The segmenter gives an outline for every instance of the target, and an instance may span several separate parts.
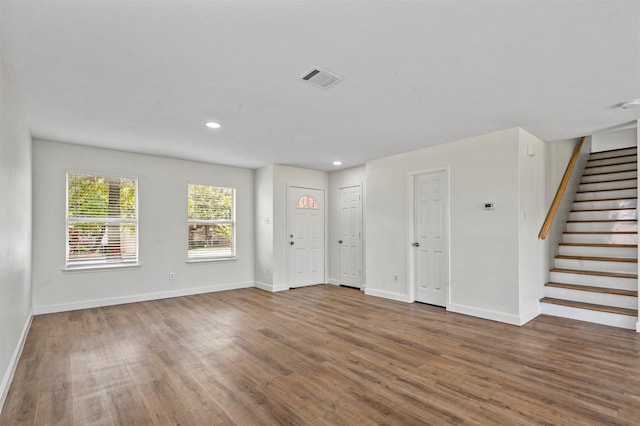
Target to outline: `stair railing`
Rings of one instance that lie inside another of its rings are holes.
[[[554,198],[540,231],[539,238],[543,240],[546,239],[552,224],[555,218],[557,211],[562,199],[581,152],[583,144],[585,140],[585,136],[582,136],[577,143]]]

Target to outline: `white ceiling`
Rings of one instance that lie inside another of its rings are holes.
[[[0,0],[0,44],[34,137],[67,142],[254,168],[274,163],[333,171],[332,160],[341,159],[343,168],[361,164],[368,160],[519,125],[545,141],[574,137],[614,127],[640,118],[640,110],[620,110],[617,104],[640,96],[640,1],[347,1],[242,1],[62,1]],[[300,82],[299,77],[315,65],[344,76],[344,80],[328,91]],[[211,131],[202,125],[209,120],[221,122],[223,128]]]

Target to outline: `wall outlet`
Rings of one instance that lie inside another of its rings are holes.
[[[174,272],[170,272],[169,275],[169,280],[175,280],[175,274]]]

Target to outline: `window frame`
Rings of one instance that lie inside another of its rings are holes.
[[[237,235],[237,208],[236,204],[237,198],[237,188],[234,186],[226,186],[207,184],[196,183],[189,181],[187,184],[187,238],[187,256],[186,263],[193,263],[211,262],[233,260],[237,260],[237,249],[236,245]],[[212,187],[213,188],[230,189],[232,193],[231,206],[231,219],[190,219],[189,204],[190,186]],[[190,253],[193,250],[189,248],[190,240],[189,233],[191,224],[200,225],[230,224],[232,228],[232,232],[230,240],[231,246],[231,251],[229,254],[215,255],[212,254],[206,255],[195,256]]]
[[[103,270],[138,267],[140,266],[140,251],[139,196],[139,178],[136,176],[131,176],[101,172],[92,172],[81,170],[65,170],[65,243],[64,266],[63,271],[80,271]],[[83,175],[93,177],[112,179],[125,179],[132,180],[134,184],[134,206],[135,218],[85,217],[73,219],[69,215],[69,177],[73,175]],[[106,223],[135,224],[135,256],[133,260],[117,260],[106,258],[101,261],[87,261],[75,262],[69,258],[71,248],[70,244],[69,225],[72,223]]]

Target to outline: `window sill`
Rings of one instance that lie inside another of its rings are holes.
[[[233,256],[231,257],[207,258],[197,259],[187,259],[186,263],[189,264],[195,264],[204,263],[215,262],[230,261],[234,261],[238,260],[238,256]]]
[[[73,267],[68,267],[62,268],[62,272],[66,273],[87,272],[99,272],[112,270],[133,269],[137,269],[141,267],[140,262],[135,264],[114,264],[85,266]]]

